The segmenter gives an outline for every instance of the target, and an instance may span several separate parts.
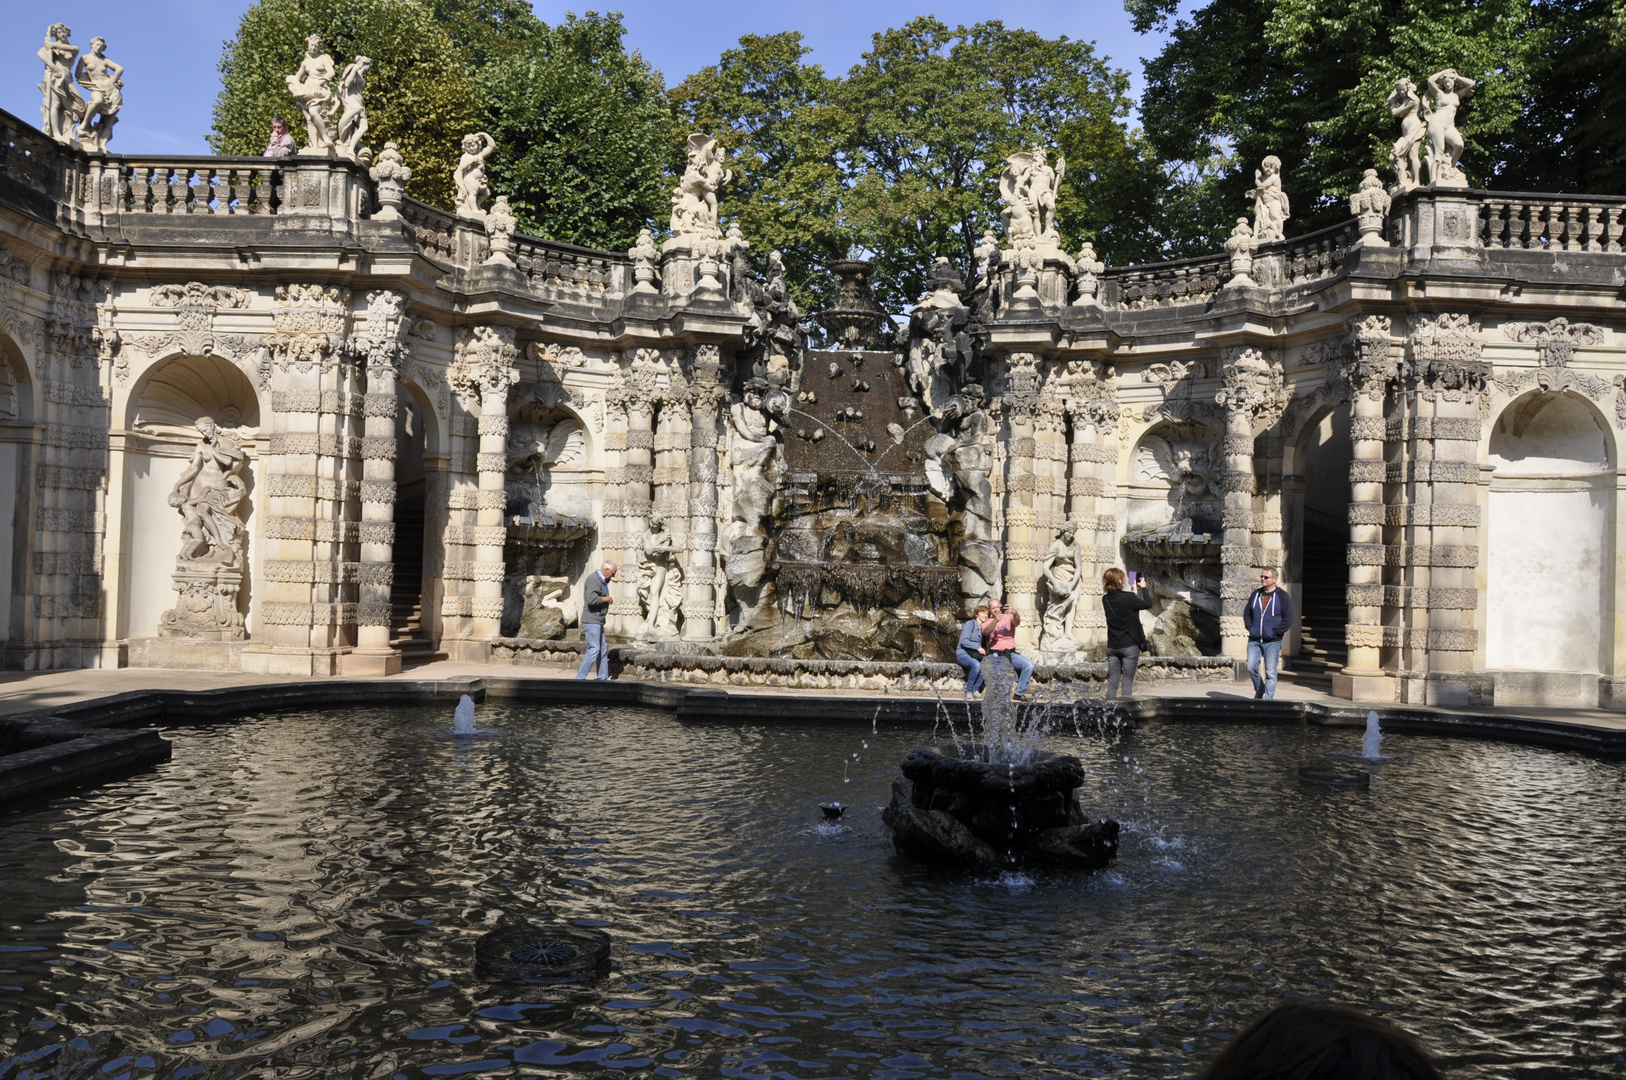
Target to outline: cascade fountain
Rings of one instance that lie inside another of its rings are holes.
[[[1010,697],[1015,672],[1008,662],[991,661],[984,668],[987,684],[979,723],[965,741],[910,751],[901,764],[902,775],[894,780],[891,801],[882,813],[898,853],[920,862],[964,867],[982,871],[1001,871],[1030,865],[1089,870],[1103,869],[1117,855],[1119,824],[1110,820],[1091,821],[1077,795],[1086,777],[1080,757],[1043,750],[1039,745],[1049,731],[1044,708],[1022,705]]]

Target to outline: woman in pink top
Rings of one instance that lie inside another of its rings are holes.
[[[1034,669],[1033,662],[1015,651],[1014,631],[1020,624],[1020,614],[1010,605],[995,601],[990,601],[990,616],[992,624],[988,648],[991,655],[1004,655],[1019,675],[1018,682],[1014,697],[1018,700],[1026,700],[1026,694]]]

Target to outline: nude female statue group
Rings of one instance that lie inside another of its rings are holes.
[[[105,38],[96,37],[91,40],[88,54],[82,56],[70,40],[71,31],[65,24],[57,23],[50,26],[44,43],[37,54],[45,66],[44,77],[38,88],[42,91],[42,127],[47,134],[61,142],[78,142],[87,152],[102,153],[106,151],[118,113],[123,105],[122,92],[124,68],[105,56]],[[89,102],[79,96],[75,83],[90,93]]]

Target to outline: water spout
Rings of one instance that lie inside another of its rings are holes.
[[[1380,747],[1382,735],[1380,729],[1378,712],[1370,711],[1367,718],[1363,742],[1362,757],[1367,760],[1378,760],[1382,757]]]
[[[471,697],[466,694],[461,697],[454,713],[453,735],[470,735],[475,733],[475,707]]]

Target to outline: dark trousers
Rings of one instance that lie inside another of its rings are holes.
[[[1133,684],[1141,650],[1136,645],[1123,648],[1108,648],[1107,653],[1107,661],[1108,676],[1105,697],[1111,699],[1121,696],[1127,697],[1133,695]]]

